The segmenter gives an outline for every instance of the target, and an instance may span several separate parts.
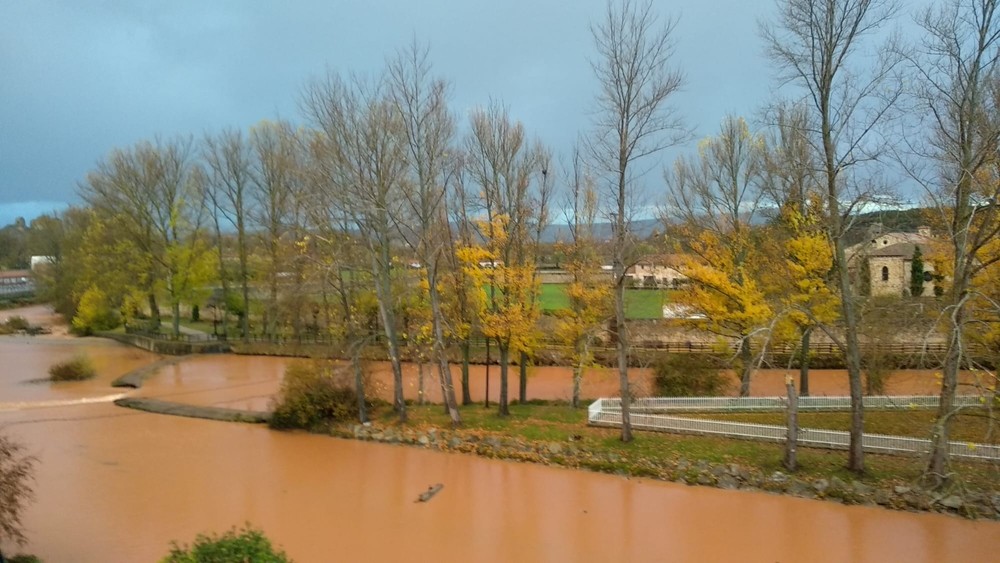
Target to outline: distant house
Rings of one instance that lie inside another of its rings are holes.
[[[931,253],[931,245],[934,241],[929,227],[919,227],[917,233],[895,232],[880,233],[880,225],[875,225],[867,240],[846,249],[849,267],[853,273],[852,279],[860,279],[861,268],[867,267],[869,284],[868,293],[873,296],[902,296],[910,294],[913,258],[918,247],[923,258],[923,291],[921,295],[933,295],[934,275],[934,266],[926,257]]]
[[[688,282],[688,277],[681,272],[681,261],[680,256],[673,254],[665,254],[663,255],[649,256],[637,262],[626,270],[625,277],[631,279],[634,286],[648,288],[677,288]]]
[[[0,295],[12,295],[32,292],[35,288],[34,281],[30,270],[6,270],[0,272]]]
[[[51,256],[30,256],[30,269],[33,271],[37,271],[39,267],[41,267],[55,263],[55,257]]]

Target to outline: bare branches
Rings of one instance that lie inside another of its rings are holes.
[[[24,446],[5,435],[0,433],[0,544],[9,541],[22,546],[27,542],[21,519],[26,506],[33,498],[33,491],[31,484],[36,458],[25,454]]]

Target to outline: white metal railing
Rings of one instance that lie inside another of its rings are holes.
[[[788,428],[784,426],[677,417],[651,413],[639,406],[630,414],[633,428],[646,430],[704,435],[712,435],[773,442],[785,442]],[[930,440],[917,438],[865,433],[862,440],[863,449],[867,452],[893,454],[924,454],[930,450]],[[798,443],[805,446],[834,449],[846,449],[851,441],[849,432],[841,431],[799,428]],[[588,424],[600,426],[621,426],[620,399],[605,399],[596,400],[589,408]],[[949,443],[950,456],[974,460],[1000,460],[1000,446],[995,445],[953,441]]]
[[[631,409],[636,412],[683,412],[687,411],[718,412],[780,411],[785,409],[787,402],[786,397],[774,396],[772,397],[685,397],[681,398],[667,397],[637,398],[632,401]],[[907,396],[866,396],[862,399],[864,408],[883,409],[893,409],[936,408],[939,403],[939,396],[909,395]],[[799,411],[842,410],[850,409],[850,397],[840,396],[810,396],[799,398]],[[983,405],[986,398],[978,395],[963,395],[955,397],[955,407],[971,407]],[[620,410],[621,398],[599,398],[602,410]]]

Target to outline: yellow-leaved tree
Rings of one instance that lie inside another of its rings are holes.
[[[763,139],[760,135],[752,133],[743,118],[728,117],[723,121],[719,135],[701,141],[697,158],[678,158],[671,174],[666,177],[668,185],[666,218],[684,253],[680,257],[681,270],[690,280],[690,289],[677,295],[676,301],[704,315],[705,319],[696,322],[704,328],[735,343],[737,365],[740,375],[740,396],[749,395],[751,377],[756,365],[753,347],[755,338],[769,337],[774,313],[760,280],[762,272],[775,268],[774,260],[763,250],[768,238],[753,225],[763,193],[761,185]]]
[[[783,267],[774,271],[775,294],[780,295],[780,302],[788,312],[786,319],[794,326],[799,338],[800,382],[799,394],[809,396],[809,354],[811,333],[818,327],[827,325],[839,319],[840,302],[838,296],[829,283],[833,262],[833,253],[829,239],[822,229],[822,201],[814,197],[801,205],[785,205],[781,212],[780,227],[783,231]]]
[[[499,413],[505,416],[509,414],[508,387],[508,371],[511,354],[531,351],[535,345],[535,327],[538,317],[538,308],[530,305],[537,297],[538,287],[534,272],[534,264],[510,264],[500,259],[509,240],[509,222],[506,215],[495,215],[492,221],[480,225],[481,231],[489,234],[485,245],[459,248],[458,253],[465,272],[475,286],[481,288],[477,302],[482,304],[478,309],[483,336],[495,340],[499,352],[500,378]]]

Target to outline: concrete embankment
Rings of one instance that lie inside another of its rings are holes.
[[[267,423],[271,417],[271,412],[252,411],[220,407],[191,405],[150,398],[142,398],[126,397],[113,401],[118,406],[135,409],[153,413],[230,422]],[[184,361],[185,356],[168,358],[140,368],[122,376],[112,382],[113,387],[122,387],[141,388],[145,380],[157,373],[161,368]]]
[[[178,356],[161,360],[130,372],[112,381],[111,387],[128,387],[137,389],[142,387],[143,382],[164,367],[178,363],[186,358],[186,356]]]
[[[249,411],[220,407],[189,405],[155,399],[143,398],[123,398],[113,402],[118,406],[140,410],[153,413],[230,422],[267,423],[271,417],[270,412]]]
[[[200,342],[192,342],[160,339],[138,334],[126,334],[114,332],[101,332],[96,335],[111,339],[159,354],[172,355],[181,355],[219,353],[229,351],[230,347],[227,342],[212,340]]]

